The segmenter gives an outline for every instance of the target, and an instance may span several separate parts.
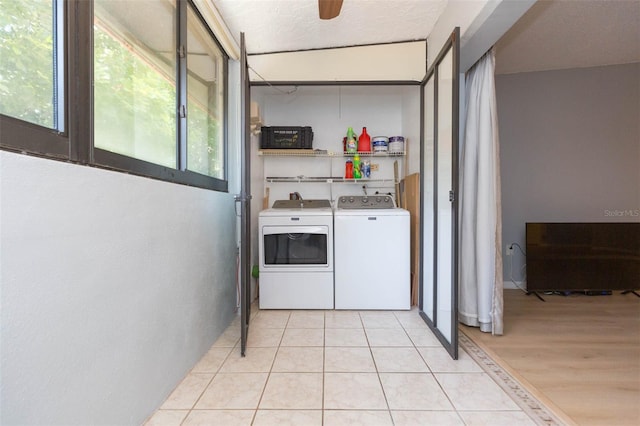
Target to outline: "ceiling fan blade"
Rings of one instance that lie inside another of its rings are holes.
[[[343,0],[318,0],[319,13],[320,19],[327,20],[332,19],[338,16],[340,12]]]

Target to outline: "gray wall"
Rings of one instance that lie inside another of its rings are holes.
[[[500,138],[502,185],[503,249],[515,242],[525,249],[525,222],[640,222],[640,63],[602,67],[501,75],[496,76],[496,84]],[[524,257],[515,249],[513,261],[515,278],[520,279]],[[507,282],[511,277],[509,257],[504,257],[504,278]]]
[[[233,192],[237,191],[238,169],[237,119],[230,120],[230,193],[215,192],[94,168],[0,151],[0,290],[1,316],[0,343],[0,424],[5,425],[108,425],[140,425],[163,401],[235,317],[236,290],[235,273],[237,239]],[[231,111],[237,111],[237,85],[232,83]],[[238,66],[229,78],[237,83]]]

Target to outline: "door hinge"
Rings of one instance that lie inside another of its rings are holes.
[[[185,50],[184,45],[180,45],[178,49],[178,53],[180,58],[185,58],[186,54]]]
[[[453,191],[449,191],[449,201],[452,202],[455,200],[455,195]]]
[[[185,105],[181,105],[179,108],[179,117],[181,118],[185,118],[186,116],[186,107]]]
[[[234,201],[237,202],[246,202],[251,200],[252,198],[253,197],[249,194],[237,194],[235,195],[234,196]]]

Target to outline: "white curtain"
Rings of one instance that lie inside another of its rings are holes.
[[[500,175],[498,128],[494,73],[495,67],[495,55],[493,49],[479,60],[466,75],[466,109],[465,131],[461,154],[460,242],[459,321],[470,326],[480,327],[481,331],[501,335],[503,331],[503,299]]]

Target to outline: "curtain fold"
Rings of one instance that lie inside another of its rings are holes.
[[[460,242],[459,309],[459,320],[466,325],[480,327],[481,331],[501,335],[503,331],[503,300],[500,173],[498,127],[495,88],[495,53],[493,48],[481,58],[467,74],[466,81],[466,91],[465,132],[461,151]]]

